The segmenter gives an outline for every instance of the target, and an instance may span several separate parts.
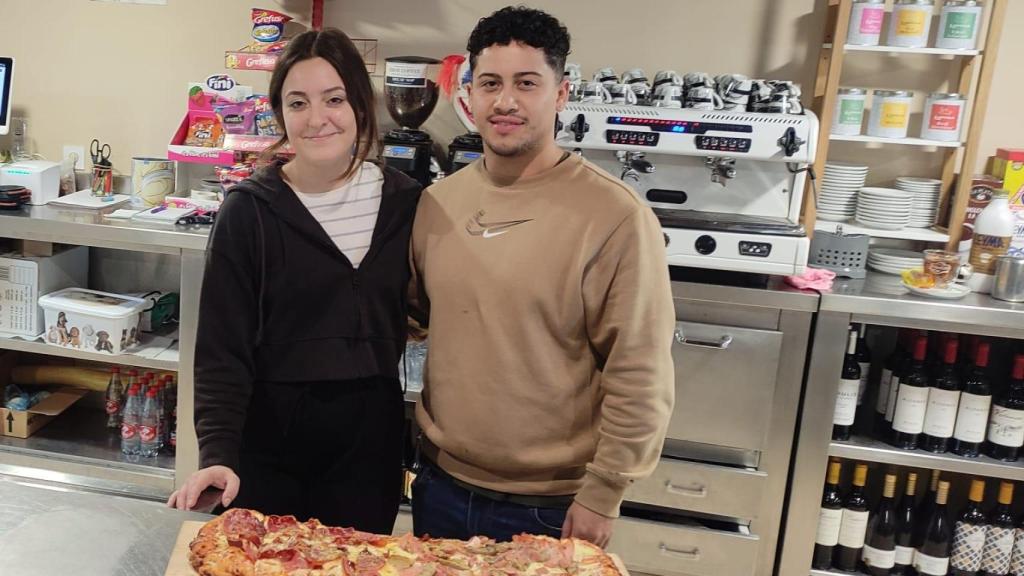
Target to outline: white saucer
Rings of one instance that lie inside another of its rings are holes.
[[[971,293],[971,289],[961,284],[951,283],[945,289],[927,288],[918,288],[903,282],[903,286],[916,295],[932,298],[953,300],[962,298]]]

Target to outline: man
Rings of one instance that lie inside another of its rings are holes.
[[[658,460],[675,394],[670,346],[675,317],[662,234],[652,211],[623,183],[554,143],[555,116],[567,102],[568,87],[563,74],[570,36],[554,17],[533,9],[507,7],[479,21],[468,42],[472,72],[470,105],[485,146],[484,158],[427,190],[419,206],[413,231],[414,303],[429,321],[430,341],[425,388],[415,413],[422,430],[422,469],[413,488],[414,532],[439,537],[468,538],[477,533],[504,541],[521,532],[580,537],[605,546],[628,484],[651,473]]]

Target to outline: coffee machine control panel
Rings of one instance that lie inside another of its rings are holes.
[[[815,153],[818,125],[816,116],[808,112],[801,114],[774,114],[739,111],[683,109],[570,102],[560,113],[556,125],[556,143],[567,149],[645,152],[689,156],[738,158],[775,162],[812,163]]]

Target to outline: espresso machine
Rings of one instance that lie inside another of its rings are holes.
[[[423,124],[433,111],[438,99],[438,86],[428,73],[428,68],[441,62],[437,59],[415,56],[387,57],[385,67],[384,99],[388,113],[401,128],[389,130],[383,138],[383,156],[387,164],[405,173],[425,186],[431,183],[432,171],[437,172],[437,164],[432,155],[433,141],[427,132],[417,129]]]
[[[814,114],[776,114],[570,102],[559,115],[555,141],[566,150],[579,150],[586,158],[631,185],[657,215],[666,238],[669,265],[761,274],[801,275],[806,269],[810,242],[800,220],[805,179],[814,159],[819,124]]]

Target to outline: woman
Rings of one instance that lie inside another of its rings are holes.
[[[209,243],[196,350],[195,420],[201,467],[168,501],[168,505],[190,510],[203,490],[211,486],[224,489],[222,504],[256,509],[269,514],[289,514],[378,533],[390,533],[397,513],[402,481],[401,459],[404,406],[396,369],[405,343],[409,237],[420,186],[400,172],[366,161],[378,141],[371,81],[356,47],[341,31],[330,29],[303,33],[292,40],[275,67],[270,84],[270,103],[284,134],[277,147],[290,143],[295,155],[288,163],[275,162],[233,188],[220,211]]]

